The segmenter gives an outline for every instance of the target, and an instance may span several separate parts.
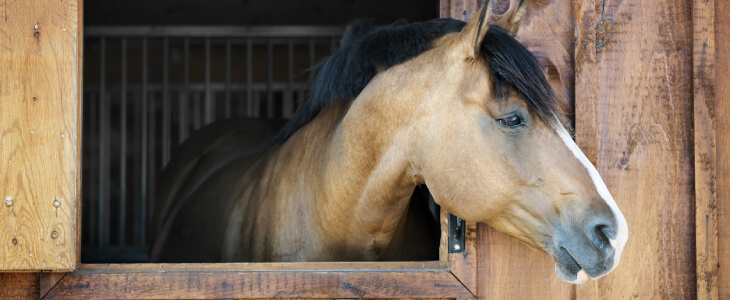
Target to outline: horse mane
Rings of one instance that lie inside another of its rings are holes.
[[[447,34],[460,31],[467,23],[452,19],[435,19],[428,21],[409,24],[401,19],[390,25],[377,29],[368,21],[356,20],[348,26],[340,42],[340,48],[317,66],[317,73],[311,85],[310,95],[297,111],[293,117],[279,132],[276,137],[277,141],[284,142],[293,134],[312,120],[323,109],[336,103],[354,100],[375,75],[378,69],[387,69],[417,56],[429,48],[432,41]],[[554,93],[534,56],[502,28],[491,25],[481,46],[481,51],[487,62],[496,86],[496,96],[501,99],[507,99],[511,86],[522,96],[536,113],[551,126],[558,126],[558,116]]]

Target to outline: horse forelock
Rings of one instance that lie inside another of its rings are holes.
[[[391,25],[377,29],[367,21],[357,20],[351,23],[346,30],[341,41],[339,49],[316,66],[317,72],[313,82],[309,83],[311,91],[308,97],[288,123],[281,129],[276,138],[279,142],[284,142],[293,134],[312,120],[326,107],[336,103],[354,100],[379,70],[387,69],[419,55],[431,47],[431,42],[447,34],[460,31],[466,24],[462,21],[451,19],[435,19],[429,21],[409,24],[400,20]],[[509,87],[513,87],[525,100],[541,119],[553,127],[562,126],[557,116],[561,115],[555,101],[555,95],[538,62],[530,52],[503,29],[493,25],[489,29],[480,49],[489,67],[490,74],[494,80],[498,98],[507,99]]]

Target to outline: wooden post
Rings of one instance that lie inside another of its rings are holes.
[[[716,0],[712,1],[693,1],[693,85],[694,107],[696,231],[697,299],[723,299],[730,298],[730,231],[730,154],[730,55],[728,51],[730,47],[730,21],[727,17],[730,13],[730,1]]]
[[[79,201],[80,147],[80,52],[79,43],[82,36],[80,32],[79,5],[77,0],[31,1],[0,0],[3,13],[0,17],[0,82],[0,196],[0,271],[74,270],[77,260],[77,211]]]
[[[577,40],[575,54],[576,94],[576,141],[595,164],[627,220],[630,234],[618,269],[605,277],[577,287],[577,297],[584,299],[664,298],[669,299],[692,298],[696,292],[694,245],[695,236],[693,138],[692,63],[692,6],[687,1],[611,1],[579,0],[575,2]]]

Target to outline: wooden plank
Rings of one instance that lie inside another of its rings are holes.
[[[44,272],[40,274],[39,278],[39,282],[40,290],[39,288],[41,299],[45,295],[64,277],[66,273],[56,272]]]
[[[715,20],[714,7],[715,1],[694,1],[693,2],[692,16],[693,20],[693,88],[694,112],[695,189],[696,251],[697,299],[718,299],[718,248],[717,189],[725,187],[717,185],[717,147],[724,147],[717,144],[717,135],[722,135],[718,123],[728,111],[722,112],[715,109],[720,102],[716,102],[715,71]]]
[[[143,298],[168,299],[175,298],[269,298],[292,297],[319,298],[405,298],[413,297],[426,298],[436,297],[455,298],[472,298],[471,293],[447,270],[439,269],[414,271],[401,269],[395,270],[363,271],[270,271],[260,272],[252,271],[168,272],[153,270],[132,272],[81,269],[68,274],[46,295],[45,299],[120,299]]]
[[[82,206],[80,202],[82,198],[82,177],[82,150],[81,152],[83,136],[82,134],[83,126],[82,118],[83,114],[83,79],[84,33],[84,29],[83,25],[84,21],[84,9],[83,0],[77,0],[77,31],[76,36],[82,38],[77,38],[77,105],[77,117],[76,121],[77,127],[76,132],[77,140],[76,144],[77,150],[77,168],[76,181],[77,179],[76,199],[79,199],[76,206],[76,263],[81,263],[82,227]]]
[[[714,119],[713,124],[715,132],[715,188],[717,231],[718,235],[717,250],[718,275],[714,282],[718,285],[718,299],[730,299],[730,50],[730,11],[730,1],[724,0],[716,0],[714,9],[715,41],[715,70],[714,85],[715,89],[714,110]]]
[[[479,251],[478,262],[478,279],[477,294],[479,298],[494,299],[575,299],[575,290],[573,285],[563,282],[554,273],[554,262],[548,254],[537,250],[484,224],[480,223],[477,229],[477,247]]]
[[[575,55],[576,77],[576,141],[588,157],[593,161],[627,220],[630,236],[617,269],[605,277],[577,287],[577,298],[626,299],[662,298],[667,299],[693,298],[696,292],[694,245],[695,234],[693,140],[692,68],[691,3],[684,1],[633,0],[606,1],[578,0],[575,4],[578,37]]]
[[[466,251],[459,253],[448,253],[449,269],[459,281],[473,293],[476,293],[477,289],[477,257],[479,252],[477,246],[477,227],[475,222],[467,222],[465,248],[466,246]]]
[[[39,299],[39,287],[40,289],[39,273],[0,273],[0,299]]]
[[[112,264],[78,264],[76,271],[83,273],[91,273],[98,272],[107,273],[128,272],[132,273],[139,272],[209,272],[218,271],[241,272],[254,271],[258,272],[277,271],[311,271],[316,272],[337,270],[340,271],[365,271],[388,270],[431,270],[438,269],[442,271],[448,271],[442,267],[439,261],[417,261],[415,262],[328,262],[256,263],[160,263]]]
[[[0,205],[0,258],[0,270],[26,271],[35,270],[72,270],[76,262],[76,218],[79,183],[79,138],[78,91],[79,57],[78,49],[79,29],[77,1],[18,1],[0,0],[4,13],[4,22],[0,22],[0,70],[0,132],[0,198],[12,200],[12,206]],[[58,207],[53,205],[57,199]]]

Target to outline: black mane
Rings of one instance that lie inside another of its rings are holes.
[[[286,141],[292,134],[312,120],[324,108],[340,101],[349,101],[356,98],[376,73],[377,68],[386,69],[406,61],[424,52],[433,40],[449,33],[458,32],[465,26],[465,22],[451,19],[436,19],[428,21],[410,24],[400,21],[389,26],[377,29],[368,22],[356,21],[349,25],[341,41],[340,49],[320,63],[318,72],[311,87],[311,93],[289,122],[281,129],[276,138],[280,142]],[[491,76],[495,81],[498,99],[507,97],[510,85],[522,96],[541,118],[551,125],[555,125],[556,108],[554,94],[539,65],[533,55],[501,28],[493,25],[489,29],[480,49],[489,66]]]

